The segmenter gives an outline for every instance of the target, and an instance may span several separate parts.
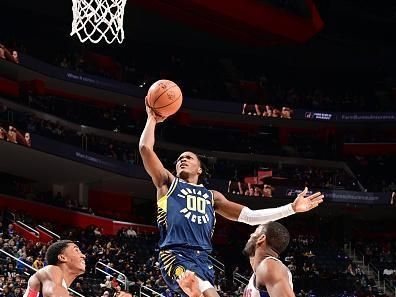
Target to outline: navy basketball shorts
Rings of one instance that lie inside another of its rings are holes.
[[[166,283],[171,290],[180,293],[185,293],[180,288],[177,282],[177,278],[184,272],[187,270],[194,272],[202,281],[207,281],[214,286],[214,268],[212,262],[209,260],[207,252],[190,249],[176,248],[165,250],[160,250],[159,257],[160,271]]]

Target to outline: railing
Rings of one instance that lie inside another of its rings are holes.
[[[249,279],[242,275],[236,272],[235,274],[234,272],[234,279],[235,279],[241,283],[243,283],[245,286],[249,281]],[[236,279],[237,278],[239,279]]]
[[[154,290],[143,285],[141,287],[140,285],[139,296],[142,297],[142,296],[146,297],[159,296],[164,297],[164,295]],[[149,292],[150,293],[145,293],[144,290]]]
[[[385,291],[387,288],[389,292],[393,292],[393,295],[396,297],[396,286],[394,286],[390,280],[386,279],[384,279],[384,288],[384,292],[387,292]]]
[[[381,285],[381,275],[380,271],[375,265],[371,263],[367,263],[367,269],[369,273],[370,269],[372,270],[373,274],[377,276],[378,282],[380,288],[382,287],[383,292],[386,293],[387,290],[391,292],[394,292],[394,296],[396,297],[396,287],[392,285],[389,281],[384,279]],[[363,257],[363,266],[364,264],[364,254],[363,256],[360,252],[359,254]]]
[[[31,232],[38,236],[39,236],[39,232],[28,225],[24,223],[21,221],[19,221],[15,222],[22,226],[26,229],[27,229]]]
[[[245,286],[248,284],[249,280],[245,277],[240,274],[235,272],[234,274],[233,272],[233,280]],[[212,261],[214,267],[218,270],[222,272],[224,272],[224,264],[212,256],[209,255],[209,259]]]
[[[351,243],[350,243],[348,248],[351,256],[352,256],[353,260],[357,260],[358,256],[362,259],[363,267],[367,267],[367,273],[370,273],[370,269],[374,276],[376,276],[378,283],[379,287],[378,288],[383,290],[384,294],[388,290],[389,292],[393,292],[394,296],[396,297],[396,288],[390,281],[385,279],[381,283],[381,274],[379,270],[374,264],[370,263],[365,263],[365,257],[362,253],[358,252],[357,252],[355,248],[352,249],[352,247]]]
[[[125,274],[124,274],[117,270],[102,262],[98,261],[95,265],[95,275],[97,270],[103,273],[108,276],[114,277],[114,275],[100,268],[97,267],[99,266],[103,266],[118,274],[118,276],[122,276],[124,279],[124,281],[120,279],[117,277],[118,280],[123,284],[126,291],[128,290],[128,280]]]
[[[396,297],[396,286],[393,285],[390,280],[386,279],[384,281],[384,289],[387,288],[388,288],[388,289],[391,293],[392,291],[395,297]]]
[[[0,252],[4,254],[9,257],[10,257],[23,265],[31,269],[36,272],[37,272],[37,269],[21,260],[20,260],[7,252],[5,250],[1,249],[0,248]],[[67,289],[74,294],[79,296],[81,297],[85,297],[85,296],[70,288]],[[31,275],[30,273],[29,276]]]
[[[213,257],[214,256],[209,255],[209,258],[212,262],[214,267],[223,272],[224,272],[224,264],[220,262],[220,261]]]
[[[57,234],[48,229],[41,225],[38,225],[37,227],[43,230],[59,240],[62,238]]]

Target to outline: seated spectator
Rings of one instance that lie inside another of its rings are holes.
[[[271,185],[265,184],[263,186],[262,196],[268,198],[272,197],[272,194],[274,189]]]
[[[26,146],[31,147],[31,140],[30,133],[26,132],[24,138],[25,138]]]
[[[2,127],[0,127],[0,141],[1,139],[3,140],[7,140],[8,138],[8,134],[6,130]]]
[[[19,56],[17,51],[15,50],[12,51],[12,56],[15,63],[19,64]]]
[[[44,264],[41,257],[37,257],[35,261],[33,263],[33,267],[38,270],[44,267]]]
[[[8,135],[7,141],[14,143],[17,143],[17,132],[16,128],[12,127],[14,126],[9,126]]]
[[[263,195],[263,194],[260,188],[256,185],[255,187],[254,185],[254,191],[253,196],[260,197]]]
[[[12,62],[16,62],[15,61],[12,54],[11,53],[7,48],[7,47],[2,44],[0,44],[0,59],[5,59]]]
[[[137,236],[137,234],[135,230],[134,231],[132,227],[129,227],[127,231],[126,232],[127,237],[132,238],[136,238]]]
[[[287,107],[282,107],[281,114],[281,118],[283,118],[290,119],[292,116],[294,111],[291,108]]]

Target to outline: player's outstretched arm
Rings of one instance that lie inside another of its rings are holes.
[[[259,265],[256,270],[256,287],[259,289],[265,287],[270,297],[295,297],[293,290],[289,282],[289,276],[287,271],[284,265],[280,262],[276,260],[268,259]]]
[[[252,210],[240,204],[232,202],[225,198],[225,196],[219,192],[213,191],[216,212],[228,219],[245,223],[251,225],[255,225],[264,224],[268,222],[278,220],[298,212],[305,212],[313,209],[323,202],[324,197],[319,191],[307,197],[306,196],[308,190],[306,187],[297,197],[294,202],[280,207],[256,210]]]
[[[165,120],[165,118],[157,115],[153,112],[150,108],[146,107],[147,119],[145,127],[141,135],[139,143],[139,151],[143,161],[144,167],[147,172],[151,177],[155,186],[158,188],[162,187],[165,184],[170,184],[173,178],[173,176],[169,171],[165,169],[162,163],[154,151],[155,135],[155,130],[156,124]]]

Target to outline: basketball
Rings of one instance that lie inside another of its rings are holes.
[[[158,115],[162,116],[167,117],[174,114],[178,111],[181,106],[183,98],[181,90],[177,84],[169,80],[159,80],[152,84],[148,91],[145,104],[150,108]]]

